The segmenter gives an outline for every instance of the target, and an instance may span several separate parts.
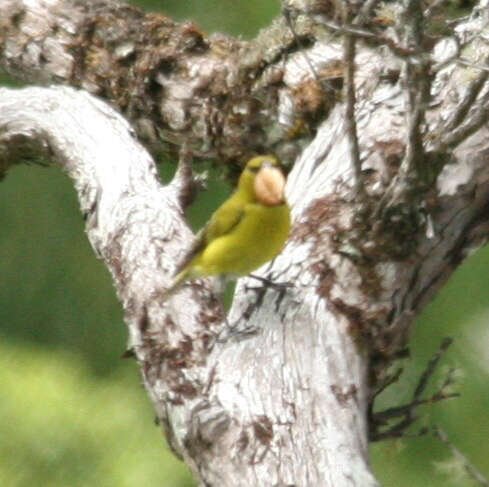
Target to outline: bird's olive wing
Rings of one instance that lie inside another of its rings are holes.
[[[179,273],[187,266],[194,256],[198,254],[205,246],[205,232],[207,225],[197,233],[191,246],[187,252],[182,260],[177,267],[175,271],[175,275]]]
[[[214,212],[211,218],[205,228],[205,243],[207,244],[219,237],[230,233],[242,219],[244,215],[244,204],[234,198],[230,198]]]
[[[240,204],[234,204],[233,200],[229,200],[214,212],[209,221],[197,234],[189,250],[176,270],[177,273],[184,269],[195,256],[205,248],[208,243],[219,237],[229,233],[235,228],[244,216],[244,207]]]

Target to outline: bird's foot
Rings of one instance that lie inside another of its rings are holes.
[[[283,292],[288,288],[290,288],[294,286],[294,284],[290,282],[280,282],[274,281],[270,279],[259,276],[253,274],[249,274],[248,278],[249,277],[253,278],[259,281],[265,286],[262,287],[270,287],[276,290],[276,291]],[[247,289],[261,289],[259,288],[247,287]]]

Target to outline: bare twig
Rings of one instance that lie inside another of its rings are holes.
[[[402,374],[404,370],[401,366],[393,374],[386,377],[385,379],[377,388],[371,395],[371,399],[372,401],[379,395],[388,387],[394,383],[396,383]]]
[[[469,120],[447,134],[435,148],[436,151],[442,152],[455,147],[462,142],[469,136],[482,127],[489,119],[489,89],[480,101],[479,106],[472,114],[469,114]]]
[[[487,72],[489,72],[489,66],[484,66],[480,64],[471,62],[465,59],[461,58],[456,60],[457,64],[463,65],[469,67]]]
[[[357,194],[363,191],[360,154],[355,111],[356,100],[355,81],[356,36],[353,31],[356,29],[350,31],[348,23],[351,15],[349,11],[349,6],[347,1],[343,3],[343,25],[346,29],[344,33],[345,92],[345,119],[350,157],[353,168],[355,181],[355,187]],[[368,19],[379,0],[368,0],[363,6],[353,22],[354,27],[361,27]]]
[[[413,174],[416,172],[417,162],[421,157],[423,149],[421,126],[424,121],[425,110],[422,92],[418,89],[420,79],[416,73],[417,68],[407,61],[406,66],[406,81],[408,104],[407,125],[406,152],[402,166],[407,174]]]
[[[400,18],[399,30],[401,31],[405,46],[417,52],[416,56],[405,58],[404,78],[405,90],[407,98],[407,126],[406,151],[402,166],[405,175],[416,175],[418,164],[423,158],[423,147],[422,126],[425,120],[425,114],[431,86],[429,74],[429,64],[426,54],[422,50],[424,35],[424,21],[421,0],[406,0],[404,13]]]
[[[375,8],[379,2],[379,0],[366,0],[359,13],[353,23],[355,25],[361,25],[365,23],[368,19]]]
[[[376,437],[370,437],[370,441],[380,441],[385,439],[400,438],[413,438],[421,436],[427,434],[429,430],[425,427],[421,428],[417,432],[411,433],[406,433],[405,430],[412,422],[408,423],[406,422],[402,422],[397,425],[386,431],[377,433]]]
[[[427,182],[422,175],[426,174],[423,137],[426,111],[429,105],[431,86],[430,61],[429,56],[423,47],[425,38],[424,29],[425,20],[423,16],[422,4],[421,0],[404,0],[404,10],[398,21],[397,26],[398,39],[387,45],[403,60],[404,68],[400,77],[403,83],[406,102],[406,119],[405,154],[398,173],[392,180],[377,206],[374,215],[378,217],[383,214],[384,210],[397,200],[401,200],[412,188]]]
[[[310,70],[312,75],[317,83],[321,88],[321,82],[311,61],[309,57],[305,51],[305,48],[295,29],[294,24],[291,17],[291,12],[287,9],[283,9],[282,13],[289,28],[296,44],[301,48],[301,52]]]
[[[179,195],[180,202],[183,207],[187,207],[194,200],[197,187],[194,180],[192,172],[191,163],[192,158],[188,143],[184,142],[181,147],[179,153],[179,158],[178,167],[172,182]]]
[[[432,404],[439,401],[451,398],[457,397],[461,394],[453,392],[445,392],[446,388],[453,383],[453,377],[454,369],[450,369],[438,391],[426,398],[420,399],[443,354],[452,343],[452,339],[448,337],[442,341],[439,349],[430,359],[418,382],[413,394],[412,399],[409,403],[399,406],[390,408],[377,412],[373,412],[373,406],[370,407],[370,431],[369,436],[371,441],[378,441],[383,439],[412,436],[419,436],[427,433],[427,428],[420,429],[417,433],[411,434],[406,433],[407,428],[413,424],[418,418],[415,414],[416,409],[421,405]],[[396,382],[403,369],[399,369],[386,384],[381,387],[381,390],[374,395],[373,400],[390,384]],[[380,431],[380,428],[387,425],[390,420],[401,417],[404,418],[384,431]]]
[[[397,407],[390,408],[377,413],[375,413],[375,418],[381,422],[385,423],[387,420],[402,416],[408,416],[414,420],[416,419],[412,414],[413,410],[419,406],[434,403],[446,399],[460,397],[460,393],[443,393],[442,389],[430,397],[423,399],[414,400],[407,404]]]
[[[353,35],[349,34],[345,34],[344,41],[345,82],[345,99],[346,104],[345,111],[345,121],[348,139],[349,152],[354,174],[356,191],[359,192],[363,189],[361,174],[361,165],[356,122],[355,113],[356,96],[355,89],[355,39]]]
[[[374,33],[361,28],[357,26],[347,25],[340,25],[334,22],[329,20],[321,19],[319,22],[323,25],[336,32],[340,34],[351,34],[362,38],[369,39],[376,39],[382,42],[384,39]]]
[[[424,14],[426,18],[431,16],[435,12],[437,8],[441,7],[443,4],[447,2],[447,0],[435,0],[425,9]]]
[[[454,341],[451,337],[445,337],[442,341],[439,349],[430,359],[425,370],[421,376],[413,396],[413,400],[417,400],[424,391],[429,379],[432,375],[437,366],[442,355]]]
[[[377,45],[386,45],[393,53],[402,58],[416,54],[413,50],[400,45],[393,40],[387,37],[379,35],[356,26],[349,26],[339,25],[332,21],[322,19],[317,21],[332,30],[340,34],[350,34],[362,38],[367,39]]]
[[[435,425],[433,431],[434,436],[438,438],[442,443],[446,444],[456,458],[461,461],[463,465],[466,472],[476,481],[482,486],[489,487],[489,482],[487,479],[467,458],[449,439],[447,435],[443,429],[439,426]]]
[[[462,123],[470,109],[473,105],[478,96],[485,85],[489,76],[489,70],[487,66],[485,66],[478,76],[468,84],[463,98],[458,105],[453,115],[445,127],[445,131],[448,132],[452,131],[458,127]],[[485,60],[486,64],[489,60],[489,55]]]

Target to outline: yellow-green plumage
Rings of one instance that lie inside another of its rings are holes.
[[[248,274],[276,256],[281,250],[288,235],[290,227],[290,210],[283,196],[283,177],[279,169],[279,162],[273,155],[253,157],[247,164],[240,177],[236,191],[215,211],[207,225],[197,235],[196,242],[181,267],[167,293],[173,292],[184,280],[213,275],[222,275],[228,277],[235,277]],[[273,189],[271,198],[264,198],[257,182],[264,182]]]

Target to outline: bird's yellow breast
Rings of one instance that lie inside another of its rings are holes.
[[[288,235],[290,227],[290,215],[288,206],[284,204],[270,207],[251,202],[245,204],[244,215],[232,232],[221,236],[211,241],[201,254],[194,262],[198,274],[202,275],[225,274],[237,276],[248,274],[276,256],[282,248]]]

